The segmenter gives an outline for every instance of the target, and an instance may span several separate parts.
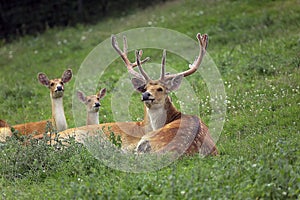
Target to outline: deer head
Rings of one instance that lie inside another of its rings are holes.
[[[202,36],[198,32],[197,37],[199,42],[200,52],[197,58],[191,66],[190,64],[190,69],[186,70],[186,71],[175,74],[165,74],[166,54],[166,50],[163,51],[162,61],[161,68],[161,74],[159,80],[152,80],[143,69],[141,65],[140,56],[141,58],[142,52],[140,51],[136,51],[136,64],[139,70],[139,75],[134,74],[136,73],[131,73],[134,77],[131,79],[133,86],[137,91],[142,93],[142,100],[148,108],[162,107],[168,99],[168,93],[172,91],[177,90],[180,86],[183,77],[193,74],[199,67],[201,63],[207,47],[208,41],[208,37],[206,34]]]
[[[50,94],[51,98],[59,98],[63,97],[64,91],[64,84],[70,81],[72,77],[72,71],[70,68],[63,73],[61,78],[49,80],[45,73],[39,73],[38,75],[38,79],[41,84],[49,88],[50,90]]]
[[[166,79],[165,72],[166,51],[164,49],[163,54],[162,63],[161,74],[160,78],[157,80],[152,80],[146,73],[143,69],[140,62],[140,54],[137,50],[136,53],[136,59],[137,65],[141,74],[143,78],[137,77],[136,76],[131,79],[133,86],[138,92],[142,93],[142,97],[141,99],[145,104],[148,108],[152,108],[159,107],[165,105],[165,101],[168,95],[168,93],[177,89],[178,89],[181,83],[183,76],[184,75],[180,74],[167,78]]]
[[[100,107],[101,106],[100,101],[106,94],[106,88],[102,88],[96,95],[85,96],[85,94],[83,92],[79,91],[77,91],[77,96],[79,100],[87,106],[87,112],[92,112],[90,113],[97,112],[98,112]]]

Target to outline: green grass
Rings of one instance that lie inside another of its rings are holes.
[[[51,77],[59,77],[66,68],[72,68],[75,76],[83,60],[94,47],[112,34],[138,27],[155,26],[176,30],[194,38],[197,32],[206,33],[210,36],[208,52],[216,64],[222,76],[225,86],[228,100],[226,122],[220,138],[217,144],[221,155],[213,158],[185,157],[158,171],[138,174],[122,172],[108,168],[96,159],[83,146],[72,143],[70,148],[58,150],[43,143],[21,146],[13,137],[5,146],[1,146],[0,159],[0,177],[1,199],[114,199],[118,198],[123,199],[299,199],[300,189],[300,126],[299,122],[300,106],[300,13],[299,0],[279,1],[188,1],[172,1],[142,10],[137,10],[126,16],[111,18],[95,25],[79,25],[62,29],[51,29],[36,37],[27,36],[0,47],[0,106],[0,118],[6,120],[11,124],[48,119],[51,115],[50,102],[47,88],[39,84],[36,77],[38,72],[44,72]],[[197,77],[192,76],[187,79],[192,83],[200,100],[200,115],[207,123],[210,109],[207,89],[205,83]],[[118,78],[126,70],[119,67],[123,63],[119,60],[113,63],[109,72],[99,83],[99,87],[107,87],[108,91],[112,91]],[[68,123],[70,127],[74,126],[71,97],[73,93],[74,79],[66,87],[64,103]],[[110,94],[103,100],[100,119],[105,123],[113,119],[110,107]],[[142,118],[141,104],[138,95],[133,95],[131,111],[136,118]],[[179,67],[185,63],[172,54],[168,54],[167,64]],[[150,51],[150,57],[159,62],[161,52]]]

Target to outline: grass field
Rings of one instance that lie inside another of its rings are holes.
[[[0,118],[6,120],[11,124],[42,120],[50,118],[51,112],[48,90],[37,82],[37,72],[44,72],[51,77],[60,76],[65,69],[72,68],[75,77],[65,88],[64,106],[69,127],[75,127],[72,111],[73,86],[81,63],[93,48],[112,34],[139,27],[162,27],[175,30],[194,38],[197,32],[206,33],[210,36],[208,51],[220,71],[226,89],[227,99],[227,113],[225,125],[217,144],[221,156],[204,158],[195,157],[185,157],[158,171],[145,173],[128,173],[108,168],[91,155],[83,146],[74,143],[67,149],[58,150],[44,143],[21,146],[19,139],[13,138],[0,147],[0,199],[300,199],[300,83],[300,0],[264,1],[234,1],[176,0],[142,10],[135,10],[128,16],[109,18],[94,25],[79,25],[72,27],[51,29],[37,36],[26,36],[8,44],[2,43],[0,47]],[[119,59],[112,64],[111,71],[99,81],[99,87],[106,87],[109,95],[103,99],[100,120],[107,123],[113,119],[111,109],[109,91],[112,91],[120,74],[126,70],[117,66],[123,65]],[[192,76],[186,79],[195,85],[200,103],[200,114],[204,121],[209,121],[210,108],[205,82]],[[136,93],[133,97],[131,109],[135,117],[142,117],[142,106]],[[169,66],[179,67],[186,63],[170,53],[167,62]],[[161,52],[149,51],[151,58],[160,60]]]

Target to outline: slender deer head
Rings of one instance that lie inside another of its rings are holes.
[[[77,91],[77,96],[80,101],[86,105],[87,110],[87,114],[86,125],[90,125],[99,124],[99,116],[98,112],[100,108],[101,104],[100,103],[100,99],[102,99],[106,94],[106,88],[101,89],[96,95],[85,96],[85,95],[83,92],[79,91]]]
[[[103,88],[95,95],[86,96],[82,91],[77,91],[77,96],[79,100],[87,106],[87,112],[94,113],[98,112],[100,107],[101,106],[100,101],[106,94],[106,88]]]
[[[141,51],[136,51],[136,64],[140,72],[139,76],[134,75],[131,81],[133,85],[136,90],[142,93],[142,101],[144,101],[146,106],[149,108],[161,107],[161,106],[165,105],[165,101],[168,100],[168,93],[175,90],[179,88],[183,77],[190,75],[197,71],[202,61],[203,57],[206,52],[206,50],[208,43],[208,37],[206,34],[202,35],[198,32],[197,37],[199,44],[200,50],[198,56],[192,65],[190,65],[188,70],[175,74],[166,74],[165,72],[166,54],[166,50],[163,51],[161,70],[161,74],[159,80],[152,80],[146,73],[141,66],[142,62],[140,61]]]
[[[70,81],[72,77],[72,71],[70,68],[63,73],[61,78],[57,79],[53,79],[49,80],[45,73],[39,73],[38,75],[38,79],[41,84],[49,88],[50,90],[50,94],[51,98],[59,98],[63,97],[64,91],[64,84]]]

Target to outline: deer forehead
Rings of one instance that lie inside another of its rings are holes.
[[[50,86],[63,85],[63,83],[61,79],[54,79],[50,80]]]
[[[96,95],[89,95],[91,96],[87,96],[87,100],[88,104],[89,102],[94,103],[99,102],[99,97]]]
[[[162,88],[160,89],[165,89],[164,83],[163,85],[160,81],[151,81],[147,83],[145,89],[148,91],[157,91],[157,89]]]

